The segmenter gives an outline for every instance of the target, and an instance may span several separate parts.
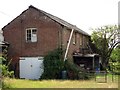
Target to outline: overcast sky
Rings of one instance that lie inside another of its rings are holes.
[[[16,17],[29,7],[31,5],[32,5],[40,9],[58,17],[65,20],[66,21],[76,26],[90,34],[91,34],[92,30],[91,32],[90,28],[100,27],[100,26],[116,24],[118,23],[118,1],[120,0],[2,0],[0,3],[0,29],[7,24],[13,19]]]

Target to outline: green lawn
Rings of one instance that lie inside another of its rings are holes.
[[[112,79],[110,74],[107,78],[107,83],[99,83],[94,80],[96,79],[86,80],[44,80],[38,81],[40,80],[36,81],[32,80],[16,79],[13,79],[5,78],[5,80],[4,80],[8,87],[9,86],[12,88],[118,88],[118,78],[116,75],[114,78],[114,82],[112,82]]]

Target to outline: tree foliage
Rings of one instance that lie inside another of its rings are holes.
[[[119,69],[120,71],[120,47],[115,48],[112,52],[112,53],[110,57],[110,61],[109,64],[110,62],[110,67],[111,71],[113,71],[115,73],[120,74]]]
[[[42,79],[56,79],[60,78],[60,72],[63,70],[64,66],[64,62],[62,57],[62,53],[63,51],[59,48],[57,49],[56,49],[52,51],[50,51],[44,58],[44,62],[43,60],[44,66],[44,72],[42,76]]]
[[[112,51],[111,58],[112,62],[120,62],[120,48],[116,48]]]
[[[120,33],[117,25],[112,25],[114,26],[106,26],[99,28],[95,29],[92,34],[91,38],[93,42],[96,46],[98,50],[97,53],[99,53],[101,56],[101,61],[103,68],[106,68],[108,66],[109,60],[110,57],[113,50],[118,44],[119,43],[120,43],[118,39],[118,36]]]

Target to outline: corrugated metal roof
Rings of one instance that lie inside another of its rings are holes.
[[[81,33],[85,35],[90,36],[89,34],[84,31],[80,29],[76,26],[69,23],[57,17],[46,12],[35,7],[31,5],[30,4],[29,8],[33,8],[41,12],[50,18],[54,20],[64,26],[68,27],[68,28],[76,30]]]

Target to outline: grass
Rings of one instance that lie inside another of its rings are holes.
[[[114,82],[112,82],[111,75],[110,75],[106,78],[108,78],[107,81],[107,83],[99,83],[94,80],[96,79],[86,80],[40,80],[42,81],[36,80],[29,80],[19,79],[15,79],[5,78],[4,80],[6,84],[12,88],[118,88],[118,77],[116,76],[115,75]]]

